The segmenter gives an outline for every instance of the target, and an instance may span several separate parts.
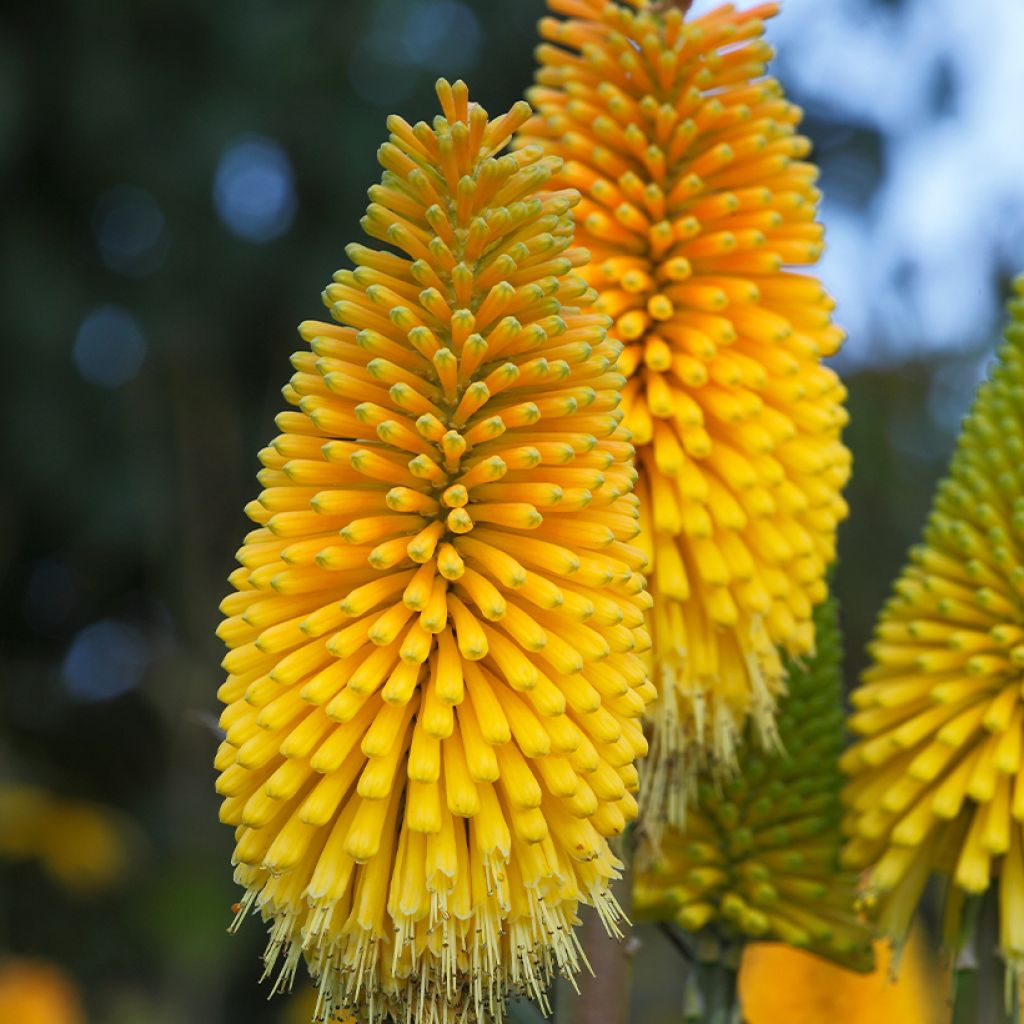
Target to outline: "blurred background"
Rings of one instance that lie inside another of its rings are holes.
[[[467,76],[474,97],[495,114],[515,101],[529,80],[542,0],[389,0],[66,1],[14,6],[0,20],[0,296],[8,371],[0,375],[6,480],[0,494],[0,1020],[33,1024],[190,1024],[307,1021],[304,1000],[267,1000],[257,981],[263,929],[253,920],[229,940],[231,834],[218,824],[212,772],[221,646],[213,634],[234,551],[247,527],[241,507],[255,492],[256,452],[271,435],[300,320],[324,315],[318,296],[357,232],[389,111],[413,121],[434,114],[433,78]],[[875,613],[918,530],[967,403],[994,347],[1009,277],[1024,267],[1024,6],[1017,0],[790,0],[770,31],[779,51],[775,72],[803,108],[822,174],[830,248],[822,269],[850,338],[838,364],[848,382],[856,468],[838,578],[854,679]],[[639,1021],[679,1019],[674,954],[657,934],[641,930]]]

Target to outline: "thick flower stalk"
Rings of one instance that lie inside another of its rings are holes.
[[[699,783],[699,795],[688,810],[686,832],[665,829],[659,849],[643,845],[639,851],[633,908],[639,917],[674,922],[690,933],[707,929],[723,941],[761,940],[786,942],[862,971],[872,963],[871,934],[856,910],[857,876],[838,869],[842,778],[837,764],[843,741],[841,646],[834,601],[827,601],[815,611],[819,653],[808,665],[789,665],[789,694],[781,701],[778,722],[783,753],[763,752],[750,742],[740,751],[740,773],[718,784],[706,778]]]
[[[852,698],[851,730],[862,737],[845,755],[848,844],[844,858],[851,867],[870,868],[870,887],[879,897],[880,923],[889,934],[902,941],[929,876],[935,871],[948,877],[944,932],[949,943],[961,938],[965,899],[984,893],[998,878],[1001,950],[1018,977],[1024,964],[1024,700],[1021,693],[1024,680],[1024,474],[1024,279],[1016,280],[1006,338],[988,380],[982,384],[966,419],[946,479],[939,485],[921,545],[915,547],[879,619],[870,652],[874,661]]]
[[[738,13],[730,5],[689,21],[672,4],[616,3],[603,0],[548,0],[550,9],[569,18],[541,20],[540,70],[530,98],[538,113],[519,133],[522,144],[538,144],[566,161],[557,181],[580,191],[577,238],[594,256],[582,274],[600,294],[598,307],[615,319],[613,333],[627,344],[617,366],[629,379],[623,395],[624,422],[638,447],[643,543],[652,556],[653,636],[659,694],[645,801],[681,824],[684,794],[673,777],[695,744],[727,769],[735,766],[734,744],[750,714],[763,741],[772,743],[775,702],[785,687],[780,649],[794,656],[813,651],[812,607],[826,595],[824,572],[834,555],[836,525],[847,511],[840,493],[849,473],[849,454],[840,441],[845,390],[821,359],[836,352],[844,335],[831,321],[832,302],[816,278],[790,269],[816,263],[823,248],[814,167],[803,161],[810,144],[794,132],[802,114],[763,73],[772,51],[760,36],[774,3]]]
[[[645,674],[645,554],[630,543],[639,532],[631,447],[617,407],[624,378],[613,368],[621,347],[606,336],[607,318],[592,309],[593,292],[574,271],[588,256],[572,246],[574,191],[551,186],[561,162],[535,148],[495,157],[531,112],[524,102],[493,122],[468,99],[465,85],[437,85],[443,113],[430,127],[393,117],[378,159],[386,170],[361,224],[382,246],[349,245],[355,269],[338,272],[323,297],[340,326],[307,321],[299,330],[311,348],[295,354],[278,436],[260,453],[262,493],[246,510],[258,527],[245,538],[219,632],[230,648],[221,694],[227,736],[217,756],[223,820],[236,828],[236,879],[247,890],[238,916],[255,907],[271,927],[265,967],[285,986],[303,956],[320,988],[320,1018],[348,1010],[367,1022],[500,1020],[505,998],[525,993],[540,1000],[555,971],[571,976],[582,958],[572,930],[579,902],[595,905],[612,933],[621,914],[608,886],[621,866],[607,844],[636,813],[637,759],[647,748],[638,719],[654,691]]]

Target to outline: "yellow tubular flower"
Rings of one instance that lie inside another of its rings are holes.
[[[784,754],[741,748],[739,773],[719,783],[703,778],[688,812],[686,832],[666,828],[658,848],[642,841],[638,854],[633,908],[640,918],[672,921],[691,933],[706,929],[725,942],[747,939],[778,940],[863,971],[873,962],[869,930],[856,911],[857,881],[853,872],[838,870],[841,810],[838,759],[844,737],[840,664],[841,646],[835,601],[827,601],[814,612],[819,653],[808,665],[790,665],[789,692],[781,703],[778,723]]]
[[[1020,277],[1010,307],[1012,319],[989,380],[980,387],[961,434],[946,480],[939,486],[921,545],[911,549],[910,559],[881,614],[870,651],[874,661],[852,698],[851,730],[863,737],[844,757],[843,768],[852,777],[846,789],[848,844],[844,856],[850,867],[871,867],[870,886],[879,896],[880,924],[901,941],[932,871],[951,876],[946,901],[945,937],[952,944],[959,936],[965,898],[985,892],[996,877],[1000,878],[1000,939],[1004,955],[1018,976],[1024,966],[1024,703],[1021,696],[1024,679],[1024,562],[1021,543],[1024,523],[1024,277]]]
[[[323,299],[341,325],[305,322],[299,332],[312,350],[297,353],[277,436],[260,454],[262,494],[246,510],[258,527],[246,536],[218,635],[230,646],[221,697],[226,738],[217,756],[223,820],[236,828],[236,880],[247,889],[238,918],[254,907],[271,926],[265,971],[286,987],[303,956],[320,988],[319,1018],[350,1010],[363,1022],[500,1020],[505,998],[526,993],[540,1001],[556,970],[570,977],[582,958],[572,930],[579,902],[594,905],[612,933],[622,915],[608,887],[621,866],[607,844],[636,813],[637,758],[647,752],[639,718],[654,693],[644,671],[645,553],[630,543],[639,531],[632,450],[617,407],[623,379],[613,368],[621,346],[606,337],[608,318],[592,309],[593,292],[574,271],[588,256],[572,246],[574,191],[550,186],[561,162],[533,148],[495,157],[531,112],[522,101],[494,122],[468,99],[466,86],[440,81],[442,115],[430,126],[393,117],[378,159],[385,169],[362,224],[366,234],[393,247],[348,246],[355,269],[337,272]]]
[[[849,454],[840,441],[845,390],[821,359],[836,352],[844,335],[830,320],[833,303],[815,278],[783,268],[814,263],[823,249],[814,166],[802,161],[810,144],[794,132],[802,112],[786,101],[776,80],[763,77],[771,51],[760,35],[774,3],[738,13],[729,5],[687,22],[679,9],[593,0],[548,0],[549,7],[569,20],[543,19],[540,67],[530,98],[539,113],[520,132],[521,144],[538,144],[566,161],[558,182],[581,191],[577,239],[591,250],[594,261],[580,272],[600,294],[598,307],[615,319],[614,333],[627,342],[618,367],[629,379],[623,397],[624,421],[638,447],[643,542],[653,559],[653,633],[658,692],[646,803],[681,824],[684,796],[673,777],[692,740],[727,769],[735,765],[733,746],[751,714],[765,743],[772,743],[774,703],[785,686],[778,646],[793,656],[813,651],[812,607],[825,597],[824,571],[834,554],[836,524],[847,512],[840,492],[849,474]]]

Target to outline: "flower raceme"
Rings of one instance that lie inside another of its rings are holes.
[[[601,295],[597,306],[615,319],[614,334],[627,343],[617,366],[630,379],[623,394],[624,421],[638,447],[643,544],[652,556],[653,635],[659,693],[645,802],[660,807],[666,795],[671,819],[679,824],[684,807],[673,767],[694,741],[727,766],[734,765],[733,746],[749,713],[769,743],[775,702],[785,683],[778,647],[795,656],[813,651],[812,606],[825,597],[824,569],[833,558],[836,526],[847,511],[840,493],[849,473],[849,454],[838,439],[846,418],[843,386],[820,359],[836,352],[844,335],[831,321],[832,302],[816,279],[788,268],[814,264],[823,249],[814,166],[802,161],[809,143],[794,132],[802,114],[763,73],[772,51],[760,36],[774,3],[738,13],[729,5],[687,22],[679,9],[591,0],[548,0],[549,8],[567,19],[544,18],[536,87],[528,94],[537,111],[518,137],[566,160],[557,182],[580,191],[577,238],[594,256],[581,273]]]
[[[747,745],[740,749],[739,771],[719,784],[704,776],[687,813],[687,830],[665,829],[658,849],[642,841],[638,853],[633,905],[639,917],[673,921],[688,931],[710,930],[726,941],[738,938],[781,942],[810,951],[857,970],[869,969],[872,959],[871,935],[856,911],[857,879],[852,872],[838,870],[841,810],[838,759],[843,741],[841,646],[835,601],[828,601],[816,608],[817,656],[808,664],[790,666],[788,694],[781,701],[778,723],[783,752],[765,752]]]
[[[1018,977],[1024,967],[1024,704],[1021,687],[1024,680],[1024,561],[1020,542],[1024,521],[1024,276],[1017,280],[1006,339],[988,381],[981,385],[965,423],[946,479],[939,485],[925,532],[880,616],[870,651],[873,661],[854,695],[850,729],[862,737],[844,756],[843,767],[851,777],[846,789],[848,844],[844,855],[849,866],[870,869],[870,889],[878,894],[880,926],[902,941],[924,888],[933,871],[950,877],[945,904],[945,938],[950,945],[960,940],[965,898],[982,893],[999,878],[1001,950]]]
[[[247,890],[238,917],[255,907],[271,927],[265,968],[286,985],[303,956],[320,988],[320,1018],[348,1010],[364,1021],[500,1019],[505,997],[524,993],[540,999],[556,970],[571,976],[581,957],[572,929],[578,903],[593,904],[613,932],[621,913],[608,887],[621,866],[607,844],[636,813],[637,758],[647,751],[639,717],[655,693],[645,674],[645,554],[631,543],[639,531],[633,453],[617,407],[624,379],[614,368],[621,346],[607,337],[608,318],[592,309],[593,292],[575,271],[588,257],[573,245],[574,191],[550,184],[561,162],[536,148],[495,156],[531,112],[525,102],[491,122],[461,84],[438,83],[443,116],[413,126],[394,116],[378,158],[385,169],[362,224],[366,234],[394,248],[349,245],[354,270],[338,272],[323,297],[339,325],[307,321],[299,330],[311,349],[296,353],[279,434],[260,454],[262,493],[246,510],[257,525],[240,550],[219,633],[229,646],[221,695],[226,737],[217,756],[223,820],[236,828],[236,879]]]

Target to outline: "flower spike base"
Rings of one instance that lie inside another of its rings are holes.
[[[308,322],[299,329],[309,348],[297,353],[277,436],[260,454],[262,494],[246,508],[257,527],[244,539],[219,633],[230,648],[221,695],[226,738],[217,756],[223,820],[235,828],[236,879],[246,890],[239,917],[255,909],[270,926],[265,972],[286,987],[303,959],[320,987],[319,1019],[351,1011],[362,1024],[392,1020],[442,1024],[501,1019],[506,998],[525,995],[542,1004],[554,974],[574,975],[582,959],[574,929],[578,904],[590,903],[615,935],[622,915],[608,887],[622,866],[607,843],[636,815],[637,758],[647,751],[639,718],[655,692],[645,676],[645,553],[631,543],[639,531],[632,448],[617,408],[623,379],[613,368],[619,353],[587,283],[574,272],[588,256],[572,246],[574,191],[551,184],[561,162],[535,148],[497,156],[531,111],[524,102],[494,121],[469,101],[465,85],[437,84],[443,115],[414,127],[394,116],[378,158],[386,170],[361,224],[383,246],[349,246],[355,270],[339,272],[323,296],[338,324]]]

